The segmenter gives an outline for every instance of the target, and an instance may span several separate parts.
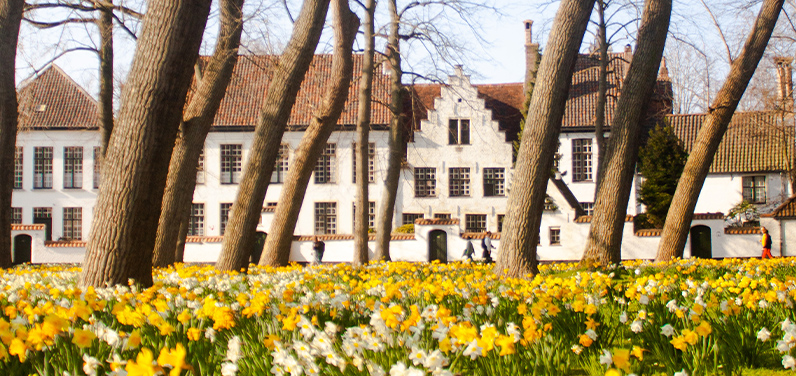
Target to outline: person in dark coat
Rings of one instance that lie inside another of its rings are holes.
[[[491,255],[491,250],[496,248],[491,244],[491,231],[486,231],[481,245],[483,250],[482,257],[485,263],[489,264],[493,262]]]
[[[316,236],[313,236],[313,258],[312,265],[318,265],[322,263],[323,254],[325,250],[325,243]]]
[[[473,260],[474,250],[474,248],[471,239],[467,240],[466,248],[463,255],[464,259],[471,261]]]

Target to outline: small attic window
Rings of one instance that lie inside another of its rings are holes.
[[[46,104],[42,104],[38,106],[37,105],[36,111],[38,112],[42,112],[46,111],[47,107],[47,105]]]

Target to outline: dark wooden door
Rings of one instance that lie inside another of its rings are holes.
[[[429,233],[429,262],[436,260],[438,260],[441,262],[447,262],[447,235],[445,231],[439,230],[434,230]]]
[[[45,240],[47,241],[51,241],[52,239],[52,218],[40,217],[34,217],[33,222],[35,224],[44,224],[45,226]]]
[[[29,263],[31,260],[31,252],[32,238],[28,235],[23,234],[14,237],[14,245],[12,261],[14,265],[18,264]]]
[[[708,226],[701,225],[692,227],[690,231],[691,251],[691,256],[695,258],[712,258],[711,230]]]

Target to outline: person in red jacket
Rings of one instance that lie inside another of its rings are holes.
[[[769,258],[773,258],[771,252],[772,241],[767,229],[765,227],[761,227],[761,233],[762,235],[761,242],[763,250],[762,251],[762,259]]]

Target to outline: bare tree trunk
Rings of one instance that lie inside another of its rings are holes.
[[[335,9],[335,44],[331,72],[331,86],[325,95],[322,106],[305,131],[297,150],[283,187],[269,234],[266,240],[265,250],[260,260],[259,265],[282,266],[288,265],[293,235],[308,183],[316,162],[329,137],[334,130],[347,99],[353,70],[352,48],[359,26],[359,20],[349,8],[346,0],[334,0],[333,5]]]
[[[649,100],[657,79],[657,74],[666,40],[671,13],[672,4],[671,0],[647,0],[639,30],[637,47],[628,71],[617,106],[611,128],[611,136],[605,158],[605,165],[601,167],[602,177],[595,201],[595,208],[585,250],[582,260],[584,264],[598,263],[603,265],[621,262],[621,243],[630,191],[635,173],[635,166],[638,158],[639,138]]]
[[[391,20],[387,47],[388,53],[387,57],[391,70],[390,84],[391,100],[390,106],[391,118],[389,141],[388,163],[381,203],[377,214],[375,250],[375,259],[386,261],[391,259],[389,251],[395,205],[400,176],[401,161],[403,156],[402,141],[402,123],[401,119],[402,109],[402,75],[399,32],[400,20],[397,8],[396,0],[388,0],[389,9]]]
[[[187,232],[193,194],[196,184],[196,172],[199,156],[203,149],[204,143],[231,78],[237,61],[243,23],[241,10],[244,0],[221,0],[221,24],[215,50],[202,72],[198,87],[186,109],[175,146],[172,153],[156,238],[153,263],[155,267],[164,267],[182,259],[176,257],[183,249]]]
[[[664,226],[658,251],[655,261],[666,261],[678,257],[682,257],[697,200],[719,145],[740,100],[765,50],[785,0],[765,0],[739,57],[732,62],[728,76],[710,108],[697,137],[677,186]]]
[[[97,2],[97,4],[100,8],[100,16],[97,24],[100,36],[100,46],[99,50],[100,70],[99,74],[100,80],[100,84],[98,100],[98,113],[101,137],[101,143],[100,156],[104,157],[113,128],[114,124],[113,111],[113,65],[114,61],[113,24],[113,4],[112,0],[106,0],[105,4]]]
[[[563,0],[559,6],[550,35],[547,48],[542,57],[528,111],[528,115],[523,132],[511,190],[507,204],[508,212],[504,225],[495,272],[510,277],[521,277],[531,273],[537,273],[536,247],[547,185],[558,140],[573,70],[583,36],[595,1]]]
[[[267,90],[254,133],[254,139],[244,173],[222,243],[222,251],[215,268],[221,270],[239,270],[247,267],[255,239],[256,226],[259,222],[262,210],[262,206],[277,156],[282,137],[298,91],[314,55],[329,5],[329,0],[305,0],[300,14],[294,26],[293,35],[284,52]]]
[[[182,115],[187,91],[190,84],[192,67],[196,59],[210,8],[210,0],[154,1],[149,2],[129,77],[122,93],[122,105],[116,128],[112,134],[103,164],[103,181],[94,212],[94,221],[87,245],[81,284],[85,286],[101,286],[127,283],[130,278],[143,285],[152,285],[152,255],[170,154]]]
[[[605,152],[605,139],[604,135],[605,113],[607,90],[607,78],[609,62],[608,53],[607,27],[605,17],[606,4],[604,0],[597,0],[598,22],[598,32],[597,36],[599,45],[599,64],[598,93],[595,112],[595,135],[597,150],[597,156],[596,161],[597,165],[595,191],[595,199],[601,182],[601,174],[603,170],[603,163]]]
[[[369,196],[369,133],[370,127],[372,82],[374,70],[374,16],[376,4],[374,0],[366,0],[365,5],[364,28],[364,50],[358,101],[359,99],[357,126],[358,140],[356,154],[357,163],[356,180],[357,186],[354,237],[354,254],[353,261],[355,265],[365,265],[369,260],[368,242]]]
[[[23,0],[8,0],[0,2],[0,166],[4,166],[0,171],[0,268],[6,268],[12,265],[12,254],[11,223],[12,219],[11,204],[14,174],[14,165],[15,147],[18,119],[18,109],[17,94],[15,84],[15,62],[19,32],[23,9],[25,4]]]

